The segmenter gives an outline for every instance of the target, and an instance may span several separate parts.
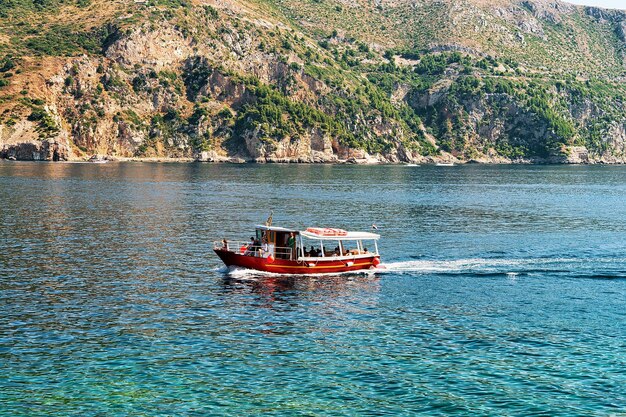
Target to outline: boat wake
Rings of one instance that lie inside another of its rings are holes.
[[[476,258],[472,259],[446,260],[419,260],[384,263],[383,266],[386,267],[386,271],[396,273],[400,272],[443,273],[474,272],[478,271],[491,272],[505,271],[512,268],[516,269],[524,264],[524,260],[490,259],[485,259]]]
[[[445,275],[504,276],[510,279],[526,276],[541,275],[550,275],[569,276],[581,278],[612,279],[626,279],[626,258],[531,258],[509,259],[470,258],[453,260],[415,260],[384,263],[375,269],[337,273],[311,274],[310,277],[324,276],[369,275],[375,274],[388,275],[425,275],[430,274]],[[214,269],[214,271],[241,280],[269,277],[295,276],[235,267],[230,268],[223,266]]]
[[[417,260],[383,263],[381,272],[395,274],[438,274],[461,275],[494,276],[506,276],[510,278],[543,274],[612,279],[617,278],[626,278],[626,271],[624,267],[626,259],[606,258],[537,258],[503,259],[473,258],[471,259],[445,260]]]

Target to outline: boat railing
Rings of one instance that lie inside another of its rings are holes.
[[[279,259],[294,260],[295,258],[295,252],[294,254],[292,248],[288,247],[275,247],[274,250],[274,256]]]
[[[350,250],[343,254],[338,254],[334,252],[326,252],[323,257],[321,254],[319,256],[313,255],[313,256],[305,254],[305,256],[299,256],[297,261],[305,261],[312,260],[316,261],[323,260],[352,260],[356,259],[363,258],[375,257],[380,256],[377,252],[373,252],[361,250]]]
[[[213,244],[214,249],[219,250],[225,250],[242,255],[257,257],[267,257],[271,255],[278,259],[294,260],[296,258],[291,247],[276,247],[272,245],[268,245],[268,249],[267,251],[263,249],[263,245],[253,245],[248,241],[233,241],[229,240],[227,241],[214,241]]]

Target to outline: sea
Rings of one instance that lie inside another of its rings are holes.
[[[487,166],[325,165],[158,163],[44,163],[0,161],[0,416],[589,416],[626,415],[626,166]],[[273,225],[302,229],[313,226],[368,231],[376,224],[384,269],[377,272],[316,276],[285,276],[226,269],[212,251],[213,241],[244,239],[273,212]]]

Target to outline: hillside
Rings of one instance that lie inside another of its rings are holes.
[[[0,157],[23,159],[78,159],[97,153],[122,158],[168,157],[225,160],[324,162],[350,159],[396,161],[475,160],[481,161],[622,162],[626,160],[626,13],[551,1],[313,0],[309,1],[245,0],[13,0],[0,3],[0,153]]]

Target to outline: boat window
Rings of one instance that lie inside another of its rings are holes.
[[[375,240],[367,240],[365,241],[360,241],[361,247],[361,253],[364,254],[376,254],[377,252],[377,245]]]
[[[317,239],[311,239],[300,236],[301,242],[302,247],[304,251],[304,257],[322,257],[321,250],[322,250],[321,245],[322,247],[321,241]]]
[[[307,257],[319,257],[346,256],[355,256],[367,254],[377,254],[376,242],[373,240],[327,240],[308,238],[300,235],[297,246],[296,258]],[[282,237],[279,232],[277,244],[277,248],[282,245],[280,242]]]
[[[338,256],[340,253],[340,245],[339,241],[325,241],[324,244],[324,253],[326,257]]]
[[[272,244],[276,242],[276,232],[274,231],[258,229],[256,231],[256,236],[259,241],[259,242],[263,243],[264,240]]]
[[[358,254],[358,249],[357,242],[355,241],[342,241],[343,250],[343,254],[354,255]]]

